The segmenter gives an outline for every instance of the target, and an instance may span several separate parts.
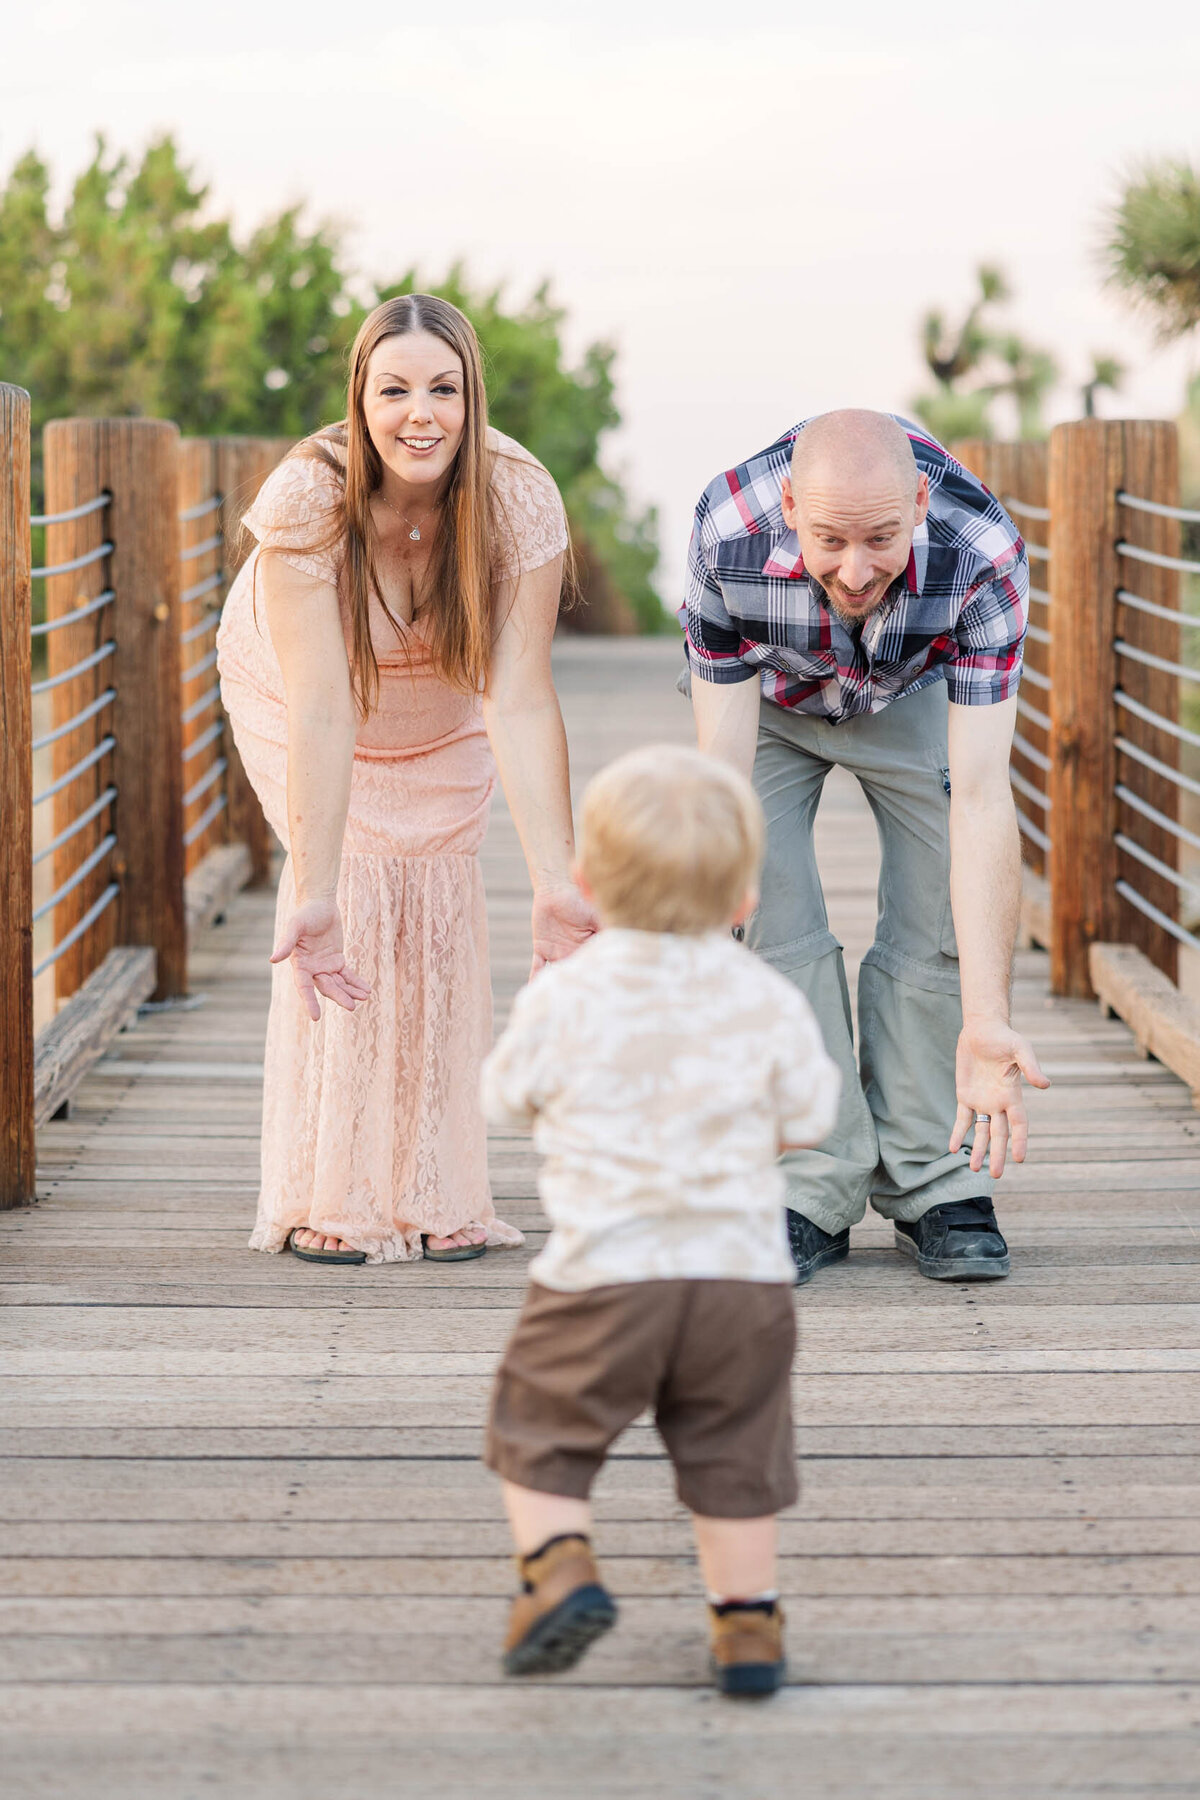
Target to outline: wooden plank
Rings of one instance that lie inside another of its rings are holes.
[[[30,531],[30,399],[23,389],[0,383],[0,731],[0,816],[5,822],[7,849],[0,863],[0,1039],[5,1049],[0,1061],[0,1210],[27,1205],[35,1194],[34,1043],[32,953],[32,871],[29,847],[32,841],[30,633],[31,629]]]
[[[474,1457],[479,1445],[472,1428],[453,1423],[421,1427],[402,1424],[331,1427],[322,1421],[301,1422],[246,1429],[226,1426],[191,1429],[176,1426],[76,1427],[43,1424],[0,1431],[0,1455],[20,1459],[135,1457],[155,1464],[160,1458],[325,1458]],[[1065,1457],[1152,1459],[1200,1454],[1200,1426],[1093,1423],[1071,1426],[1021,1425],[962,1427],[931,1424],[866,1427],[843,1423],[819,1428],[805,1421],[797,1427],[797,1441],[806,1457],[826,1463],[830,1458],[937,1458],[947,1462],[999,1456],[1047,1464]],[[661,1442],[649,1421],[634,1422],[620,1442],[620,1456],[662,1455]]]
[[[1195,1105],[1200,1106],[1200,1005],[1179,991],[1174,982],[1133,945],[1092,944],[1089,961],[1091,980],[1101,1004],[1120,1017],[1129,1026],[1142,1053],[1154,1056],[1189,1085]]]
[[[141,1308],[108,1304],[97,1317],[88,1309],[45,1308],[36,1317],[0,1318],[0,1358],[8,1368],[16,1357],[32,1370],[35,1358],[118,1354],[136,1359],[142,1356],[238,1353],[247,1357],[314,1358],[328,1354],[317,1333],[335,1335],[338,1364],[348,1373],[359,1373],[413,1356],[498,1357],[508,1337],[508,1321],[495,1306],[482,1306],[467,1292],[454,1307],[430,1306],[416,1293],[407,1305],[353,1311],[332,1297],[324,1308],[277,1319],[221,1304],[214,1296],[204,1308],[180,1308],[165,1300],[157,1309],[154,1342],[141,1347],[137,1341],[145,1323]],[[1055,1357],[1107,1355],[1119,1363],[1127,1350],[1200,1356],[1200,1295],[1190,1304],[1074,1305],[1054,1318],[1054,1347],[1046,1347],[1047,1313],[1045,1306],[1018,1303],[995,1311],[964,1305],[923,1305],[920,1291],[903,1309],[876,1306],[866,1294],[819,1307],[799,1306],[800,1353],[803,1357],[872,1358],[900,1354],[909,1359],[948,1353],[985,1358],[993,1368],[1004,1355]]]
[[[444,1516],[416,1519],[250,1519],[112,1520],[54,1522],[54,1543],[58,1556],[203,1557],[374,1559],[381,1552],[409,1559],[445,1555],[448,1542],[460,1545],[468,1539],[470,1556],[510,1557],[512,1541],[494,1505],[486,1513],[451,1522]],[[1193,1517],[1074,1516],[986,1516],[987,1550],[993,1555],[1026,1554],[1031,1556],[1194,1555],[1200,1550],[1200,1528]],[[903,1553],[905,1518],[896,1516],[863,1519],[853,1515],[837,1518],[785,1517],[778,1528],[781,1555],[832,1556],[846,1554],[894,1555]],[[631,1515],[602,1488],[596,1498],[597,1531],[604,1555],[691,1554],[683,1510],[648,1517],[644,1509]],[[40,1522],[13,1518],[5,1527],[5,1551],[12,1557],[45,1554],[46,1530]]]
[[[588,1799],[670,1793],[775,1796],[794,1792],[798,1767],[813,1790],[846,1800],[869,1793],[998,1800],[1090,1800],[1101,1793],[1186,1794],[1195,1755],[1195,1689],[1176,1683],[1157,1692],[1136,1684],[989,1687],[972,1705],[954,1684],[888,1682],[791,1691],[768,1708],[714,1711],[710,1696],[685,1687],[639,1688],[620,1680],[607,1688],[482,1685],[467,1709],[451,1683],[427,1677],[414,1699],[423,1714],[419,1733],[378,1671],[358,1691],[363,1724],[347,1735],[342,1705],[315,1705],[311,1686],[276,1682],[268,1697],[230,1683],[121,1686],[110,1677],[86,1688],[21,1683],[8,1690],[12,1775],[28,1793],[155,1794],[215,1790],[305,1800],[381,1792],[402,1768],[404,1792],[418,1800],[478,1800],[479,1794],[562,1798],[564,1760],[587,1772]],[[256,1785],[246,1784],[247,1746],[253,1746]],[[138,1786],[121,1787],[123,1769]]]
[[[286,1375],[225,1374],[215,1383],[212,1375],[148,1378],[112,1376],[24,1377],[12,1380],[0,1399],[0,1425],[31,1426],[52,1406],[60,1423],[82,1425],[101,1419],[114,1427],[142,1423],[268,1425],[299,1410],[338,1425],[368,1425],[381,1409],[402,1407],[413,1424],[434,1424],[449,1415],[482,1432],[489,1398],[489,1382],[476,1376],[378,1377],[306,1376],[291,1382]],[[898,1382],[885,1375],[827,1374],[821,1382],[796,1383],[795,1400],[807,1422],[826,1426],[844,1419],[867,1425],[941,1417],[948,1423],[968,1425],[1039,1422],[1077,1425],[1099,1419],[1191,1424],[1200,1420],[1200,1383],[1182,1381],[1174,1374],[1103,1372],[981,1373],[968,1382],[957,1375],[908,1373]]]
[[[460,1686],[473,1687],[499,1679],[498,1653],[507,1609],[501,1600],[404,1600],[397,1609],[409,1617],[389,1630],[189,1633],[162,1630],[112,1635],[51,1631],[39,1636],[0,1637],[0,1681],[236,1682],[257,1685],[303,1682],[349,1695],[385,1667],[395,1687],[419,1687],[431,1669],[454,1669]],[[978,1622],[974,1630],[948,1630],[940,1618],[927,1628],[856,1630],[848,1624],[809,1624],[819,1602],[791,1608],[796,1624],[789,1646],[789,1680],[794,1684],[887,1682],[901,1660],[912,1659],[929,1681],[958,1683],[1128,1681],[1195,1682],[1200,1679],[1200,1638],[1193,1632],[1157,1630],[1153,1624],[1158,1599],[1136,1600],[1133,1620],[1106,1632],[1081,1603],[1059,1598],[1047,1604],[1063,1625],[1028,1631],[988,1627],[992,1606],[971,1605]],[[703,1606],[638,1596],[624,1601],[621,1632],[598,1644],[559,1684],[588,1690],[625,1683],[712,1689]],[[851,1601],[835,1602],[839,1615],[853,1610]],[[321,1603],[307,1601],[319,1618]],[[919,1603],[904,1599],[905,1612]]]
[[[923,1494],[925,1510],[943,1510],[948,1494],[991,1518],[1034,1517],[1182,1518],[1195,1516],[1198,1482],[1191,1458],[1065,1458],[1063,1467],[1042,1472],[1041,1459],[978,1457],[968,1460],[949,1458],[825,1458],[807,1468],[804,1494],[790,1515],[805,1518],[897,1518],[915,1494]],[[456,1456],[303,1458],[156,1458],[148,1518],[181,1519],[289,1518],[407,1519],[487,1516],[495,1485],[469,1446]],[[11,1490],[22,1511],[50,1521],[116,1517],[146,1486],[145,1458],[36,1458],[16,1471]],[[647,1445],[641,1455],[618,1456],[606,1472],[603,1494],[651,1517],[676,1513],[669,1463]]]
[[[512,1562],[505,1552],[490,1555],[331,1557],[44,1557],[0,1558],[0,1594],[8,1597],[63,1598],[271,1596],[505,1596],[512,1593]],[[1200,1555],[1047,1556],[934,1554],[918,1562],[906,1554],[867,1556],[850,1551],[840,1554],[789,1554],[781,1559],[780,1587],[786,1595],[926,1597],[932,1586],[969,1596],[1200,1595]],[[605,1564],[616,1592],[666,1597],[698,1594],[698,1571],[691,1555],[617,1555],[605,1548]]]
[[[114,948],[38,1037],[35,1050],[35,1112],[40,1127],[72,1096],[85,1074],[136,1015],[138,1006],[150,997],[156,987],[156,952],[149,948]]]
[[[215,845],[185,878],[185,909],[189,938],[203,928],[211,925],[225,914],[237,893],[251,880],[253,869],[251,850],[244,842]]]

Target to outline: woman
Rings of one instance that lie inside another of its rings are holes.
[[[548,472],[520,446],[489,428],[477,340],[467,319],[443,300],[414,294],[384,303],[366,319],[353,346],[346,421],[305,440],[270,476],[244,520],[259,544],[231,588],[218,637],[222,695],[247,774],[289,855],[281,878],[265,1063],[262,1186],[251,1247],[324,1261],[465,1260],[523,1239],[493,1213],[478,1072],[491,1043],[491,1000],[484,896],[478,857],[498,765],[533,880],[534,966],[567,955],[595,929],[592,913],[570,880],[573,843],[565,736],[549,665],[567,535],[561,502]]]

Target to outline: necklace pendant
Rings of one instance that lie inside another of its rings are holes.
[[[410,540],[419,542],[421,539],[421,533],[419,527],[413,527],[409,533]]]

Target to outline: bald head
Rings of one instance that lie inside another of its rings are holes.
[[[878,493],[892,486],[899,497],[915,501],[919,475],[907,432],[888,414],[862,409],[843,409],[816,417],[798,434],[791,457],[791,484],[798,503],[811,487],[826,490],[832,487]]]
[[[907,432],[887,414],[848,408],[817,417],[798,434],[792,453],[790,476],[783,481],[782,508],[785,523],[797,534],[806,572],[822,588],[835,613],[856,629],[881,605],[907,568],[915,531],[927,516],[929,497],[928,478],[918,470]]]

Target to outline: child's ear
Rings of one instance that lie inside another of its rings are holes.
[[[732,926],[737,927],[743,926],[758,906],[760,897],[758,890],[752,886],[747,892],[737,912],[731,921]]]

